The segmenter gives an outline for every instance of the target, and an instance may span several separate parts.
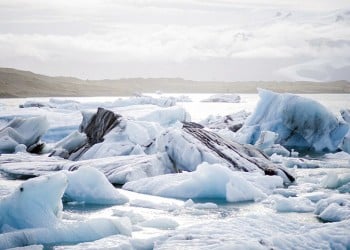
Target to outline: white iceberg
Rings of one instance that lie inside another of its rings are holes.
[[[127,197],[119,193],[103,174],[95,168],[84,166],[75,171],[63,171],[67,175],[68,181],[68,185],[66,189],[63,197],[65,201],[72,201],[83,202],[87,204],[111,205],[122,204],[128,201]]]
[[[127,190],[166,197],[188,199],[199,198],[224,199],[231,202],[244,201],[252,201],[262,199],[275,188],[283,186],[283,181],[281,177],[275,176],[264,176],[258,173],[252,173],[236,172],[231,170],[226,167],[219,164],[213,164],[203,163],[197,167],[197,170],[190,172],[186,172],[175,174],[171,174],[142,179],[126,183],[122,188]]]
[[[247,143],[254,144],[259,137],[262,131],[271,131],[277,133],[279,136],[276,143],[280,144],[285,147],[308,151],[310,150],[318,152],[336,151],[349,129],[349,125],[338,120],[337,117],[320,104],[310,99],[291,94],[279,94],[265,90],[259,90],[260,100],[254,112],[247,120],[245,124],[240,131],[240,141]]]
[[[8,231],[14,229],[18,229],[38,227],[52,227],[58,223],[60,215],[62,211],[62,203],[61,198],[68,184],[66,175],[62,173],[55,173],[57,174],[39,177],[29,180],[23,183],[10,195],[1,200],[0,205],[0,225],[2,225],[1,232]]]
[[[37,116],[39,117],[21,118],[15,118],[4,127],[0,129],[0,153],[11,153],[15,152],[16,148],[19,144],[23,144],[27,147],[34,145],[39,142],[40,138],[47,130],[49,126],[48,121],[45,116]]]

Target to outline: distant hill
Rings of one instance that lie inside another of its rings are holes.
[[[315,82],[242,82],[196,81],[186,80],[179,78],[133,78],[113,80],[83,80],[71,77],[53,77],[37,74],[31,72],[8,68],[0,68],[0,97],[4,98],[11,97],[33,97],[64,96],[122,96],[131,95],[135,93],[140,93],[160,91],[167,93],[256,93],[258,88],[263,88],[272,90],[278,92],[305,93],[350,93],[350,82],[346,81],[328,82],[321,83]]]

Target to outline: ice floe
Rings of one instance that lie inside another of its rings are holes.
[[[205,102],[217,102],[234,103],[239,103],[241,99],[239,95],[233,94],[216,94],[200,101]]]
[[[281,177],[275,176],[264,176],[259,173],[249,173],[249,177],[246,173],[232,171],[226,167],[218,164],[214,164],[202,163],[194,172],[185,172],[177,174],[171,174],[148,178],[126,183],[122,188],[137,192],[167,197],[187,199],[200,198],[223,199],[232,202],[257,200],[265,198],[267,193],[272,192],[273,188],[279,187],[283,187],[283,181]]]

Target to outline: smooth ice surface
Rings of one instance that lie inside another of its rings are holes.
[[[289,148],[295,148],[307,151],[312,150],[317,152],[334,151],[337,149],[349,129],[349,125],[338,120],[336,116],[316,101],[292,94],[279,94],[265,90],[259,90],[260,102],[258,103],[254,112],[248,119],[244,126],[240,131],[240,140],[244,142],[254,144],[258,139],[262,131],[271,131],[277,133],[279,137],[276,143]]]
[[[92,167],[84,166],[75,171],[67,171],[63,172],[67,175],[68,181],[68,186],[65,191],[64,196],[64,201],[72,201],[83,202],[87,204],[95,204],[104,205],[121,204],[125,203],[129,200],[125,196],[120,194],[108,180],[103,173]]]
[[[231,171],[227,167],[217,164],[212,164],[204,163],[199,165],[196,171],[190,172],[185,172],[178,174],[170,174],[149,178],[141,179],[137,181],[127,183],[122,187],[125,189],[143,193],[168,197],[188,199],[199,198],[225,199],[230,202],[259,200],[265,198],[267,193],[271,192],[272,189],[283,186],[283,179],[277,176],[263,176],[258,173],[251,173],[248,175],[245,173]]]

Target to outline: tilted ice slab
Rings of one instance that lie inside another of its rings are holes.
[[[225,166],[215,164],[201,163],[194,172],[186,172],[175,174],[171,174],[142,179],[135,181],[126,183],[122,188],[132,191],[166,197],[188,199],[199,198],[222,199],[232,202],[258,200],[265,198],[267,193],[272,193],[272,189],[279,187],[283,187],[283,181],[281,177],[277,176],[265,176],[260,173],[248,173],[232,171]]]
[[[233,94],[216,94],[200,101],[203,102],[217,102],[234,103],[239,103],[241,99],[239,95]]]
[[[151,155],[142,155],[122,156],[108,157],[104,158],[79,161],[74,162],[55,157],[40,156],[32,155],[25,153],[18,153],[16,154],[5,154],[0,156],[0,170],[9,175],[15,178],[28,178],[43,175],[62,170],[67,170],[72,171],[84,166],[90,166],[96,168],[104,174],[111,183],[118,184],[123,184],[129,181],[136,180],[142,178],[176,172],[173,165],[166,153],[159,153]]]
[[[258,172],[270,175],[279,175],[283,178],[285,183],[289,183],[295,179],[290,175],[287,170],[272,163],[266,155],[256,148],[250,145],[245,145],[226,140],[217,134],[213,132],[204,129],[201,125],[193,123],[185,123],[180,127],[173,127],[165,130],[157,140],[158,151],[165,151],[178,170],[193,171],[203,162],[223,164],[233,170],[249,172]]]
[[[253,114],[248,119],[243,127],[240,131],[240,141],[247,143],[254,144],[260,135],[261,131],[272,131],[277,133],[279,137],[276,143],[289,148],[295,148],[306,151],[310,150],[318,152],[335,151],[343,139],[349,129],[348,125],[338,120],[335,115],[330,112],[323,106],[315,101],[306,98],[291,94],[279,94],[265,90],[259,90],[260,100]]]
[[[40,138],[47,130],[49,126],[47,120],[45,116],[37,116],[39,117],[23,118],[15,118],[4,127],[0,129],[0,153],[12,153],[16,151],[16,147],[21,144],[25,145],[27,147],[34,145],[39,142]]]

